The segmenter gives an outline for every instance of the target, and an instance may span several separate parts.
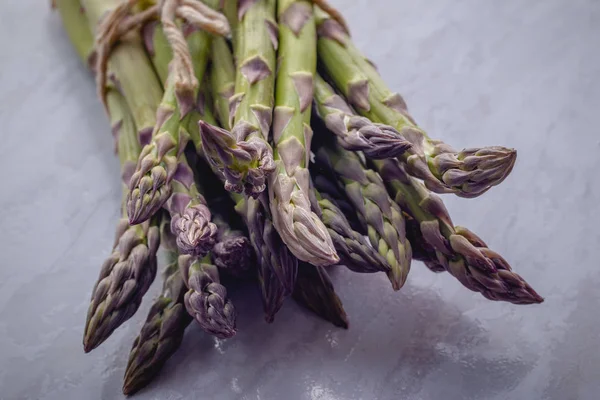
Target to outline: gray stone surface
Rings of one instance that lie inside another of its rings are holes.
[[[518,148],[519,157],[513,174],[500,186],[475,201],[444,196],[456,223],[470,227],[501,253],[547,300],[541,306],[518,306],[490,302],[464,289],[447,274],[434,275],[416,262],[406,287],[394,294],[384,276],[360,276],[341,269],[332,273],[351,320],[350,331],[338,330],[289,303],[271,326],[263,323],[257,293],[248,288],[236,288],[233,298],[240,312],[238,337],[224,342],[204,336],[195,325],[187,332],[183,346],[156,382],[138,395],[137,399],[366,399],[595,399],[600,389],[600,320],[599,209],[600,135],[598,131],[600,96],[600,3],[596,0],[432,0],[425,2],[402,0],[337,1],[353,27],[354,39],[378,65],[389,85],[403,93],[415,118],[434,136],[458,146],[499,144]],[[93,82],[71,49],[58,18],[49,11],[47,1],[3,0],[0,4],[0,167],[2,178],[0,202],[1,242],[0,297],[0,399],[118,399],[129,347],[147,311],[148,299],[133,319],[90,355],[82,353],[81,338],[88,298],[102,260],[109,254],[120,201],[119,171],[106,118],[95,96]]]

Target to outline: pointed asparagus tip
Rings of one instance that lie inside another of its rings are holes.
[[[251,129],[247,126],[240,126],[236,129],[243,132],[238,135],[221,128],[213,126],[203,121],[199,122],[203,144],[204,153],[211,164],[222,171],[225,177],[225,186],[226,190],[239,193],[243,192],[247,195],[255,198],[266,189],[266,179],[275,169],[272,150],[266,142],[257,138],[251,138],[247,141],[243,140],[236,140],[236,136],[246,137],[248,132],[243,130]]]
[[[443,144],[437,144],[438,154],[431,160],[430,167],[434,167],[436,176],[440,176],[443,183],[449,187],[458,189],[457,194],[463,197],[476,197],[484,193],[492,187],[498,185],[505,180],[512,170],[516,161],[517,153],[515,149],[498,146],[465,149],[460,152],[456,152]]]
[[[168,200],[172,192],[172,188],[167,182],[167,171],[161,166],[156,166],[146,174],[140,178],[140,172],[134,173],[131,179],[130,186],[130,192],[128,193],[126,205],[129,223],[133,225],[139,224],[147,220],[155,214]]]
[[[216,225],[211,222],[211,215],[209,210],[205,205],[199,204],[185,208],[183,214],[174,216],[172,220],[172,230],[176,237],[176,242],[179,249],[183,254],[189,254],[195,256],[202,257],[208,253],[214,245],[216,240],[217,229]]]
[[[97,336],[98,335],[91,334],[87,334],[84,338],[83,345],[84,353],[89,353],[103,343],[106,338]]]
[[[84,341],[83,345],[84,353],[86,353],[86,354],[90,352],[95,348],[88,343],[89,342]]]
[[[322,221],[311,209],[311,204],[301,187],[306,185],[300,182],[306,178],[298,171],[293,179],[284,173],[278,173],[272,179],[270,187],[270,206],[274,225],[282,240],[290,250],[299,260],[311,263],[316,266],[323,266],[337,264],[340,259],[334,247],[330,234]]]

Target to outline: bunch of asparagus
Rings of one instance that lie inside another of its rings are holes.
[[[474,198],[502,182],[513,169],[517,151],[502,147],[471,148],[458,151],[440,140],[432,139],[414,122],[402,97],[389,89],[374,67],[352,43],[343,17],[323,0],[55,0],[65,28],[77,52],[95,74],[99,93],[109,115],[122,169],[123,203],[113,251],[102,267],[91,297],[83,341],[86,353],[98,346],[135,313],[157,273],[157,251],[162,245],[167,261],[163,269],[163,288],[132,347],[124,379],[123,393],[131,394],[148,384],[179,346],[186,328],[194,319],[206,333],[228,339],[236,334],[236,313],[223,280],[226,276],[257,282],[262,296],[266,322],[271,322],[288,296],[334,325],[347,328],[347,315],[328,275],[328,266],[342,265],[357,273],[385,273],[396,291],[405,284],[413,258],[421,261],[434,272],[446,271],[466,287],[490,299],[522,305],[544,301],[503,259],[467,228],[455,226],[438,193]]]

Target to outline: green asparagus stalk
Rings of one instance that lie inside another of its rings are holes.
[[[161,295],[153,302],[145,322],[133,344],[124,376],[123,393],[127,395],[131,395],[149,384],[160,371],[165,363],[175,352],[181,344],[185,330],[192,320],[186,311],[183,300],[186,289],[179,269],[177,260],[178,254],[172,249],[167,251],[168,264],[163,272],[164,280]],[[166,242],[163,237],[162,242]]]
[[[413,145],[411,149],[402,154],[401,159],[411,175],[423,180],[430,190],[440,193],[452,193],[466,198],[476,197],[502,182],[512,170],[516,159],[516,150],[498,146],[466,149],[459,152],[440,140],[430,139],[422,129],[418,128],[408,113],[405,102],[399,94],[391,92],[373,66],[356,48],[340,25],[321,11],[318,15],[318,54],[324,68],[337,87],[359,113],[373,121],[389,125],[394,128]]]
[[[236,334],[236,314],[233,304],[228,298],[226,288],[221,284],[218,270],[216,266],[210,264],[210,256],[206,256],[201,260],[189,255],[180,255],[178,261],[180,270],[188,290],[184,298],[185,305],[188,312],[206,332],[219,338],[230,338]]]
[[[210,71],[210,77],[211,91],[213,95],[215,114],[221,126],[227,130],[231,129],[229,122],[229,98],[234,94],[235,84],[235,68],[232,55],[225,39],[219,37],[213,39],[211,50],[212,67]]]
[[[109,70],[114,78],[118,83],[119,88],[126,100],[138,130],[139,141],[143,146],[149,143],[153,129],[156,124],[156,111],[160,103],[163,91],[154,71],[143,48],[139,35],[132,32],[122,39],[112,49],[109,61]],[[109,11],[119,4],[121,0],[80,0],[88,19],[90,30],[94,33],[99,20]]]
[[[246,0],[238,3],[238,21],[234,40],[238,71],[235,84],[235,93],[230,99],[230,119],[231,133],[237,141],[237,146],[246,152],[249,157],[241,158],[222,152],[216,155],[221,157],[220,166],[227,180],[227,189],[237,191],[244,191],[247,195],[257,197],[266,187],[266,177],[274,171],[272,149],[268,142],[269,133],[271,126],[274,94],[275,53],[277,45],[276,25],[274,21],[275,11],[275,0]],[[202,131],[209,130],[209,126],[204,126]],[[207,132],[206,137],[211,137],[210,132]]]
[[[142,27],[142,36],[145,48],[150,58],[161,83],[166,86],[169,73],[169,64],[173,58],[172,50],[159,21],[151,21]]]
[[[276,82],[276,105],[273,118],[273,139],[275,146],[274,157],[276,169],[269,182],[269,196],[271,212],[275,226],[285,244],[298,259],[316,265],[329,265],[337,263],[339,259],[327,230],[321,221],[311,210],[308,196],[310,175],[307,167],[312,133],[310,126],[310,113],[313,94],[313,81],[316,70],[316,32],[312,3],[302,0],[278,0],[279,40],[279,67]]]
[[[95,56],[94,47],[94,39],[90,31],[87,18],[79,0],[55,0],[54,4],[60,15],[66,32],[70,40],[80,59],[91,69],[93,69]]]
[[[127,221],[124,208],[124,217],[119,221],[112,253],[102,266],[98,280],[93,289],[84,332],[84,351],[88,352],[95,348],[110,336],[114,330],[131,317],[137,311],[143,296],[156,276],[156,255],[160,240],[158,228],[156,220],[147,221],[140,225],[130,226]],[[107,103],[114,134],[118,141],[118,151],[121,162],[123,183],[131,175],[135,161],[140,150],[135,125],[122,96],[114,90],[109,90],[107,94]],[[124,184],[124,195],[128,192]]]
[[[346,329],[348,328],[348,318],[341,301],[335,291],[330,278],[324,268],[315,266],[302,262],[298,269],[298,275],[293,293],[293,297],[298,303],[322,318],[332,323],[336,326]]]
[[[419,224],[422,236],[427,243],[435,249],[438,262],[464,286],[481,294],[491,300],[507,301],[516,304],[525,304],[540,303],[544,300],[520,276],[513,272],[509,264],[497,253],[489,249],[481,239],[465,228],[455,227],[441,199],[430,191],[422,184],[407,174],[402,165],[396,160],[389,159],[384,161],[374,160],[373,164],[386,182],[391,193],[402,209],[407,211]]]
[[[355,208],[359,218],[363,223],[372,246],[386,259],[391,267],[388,276],[395,291],[399,290],[404,284],[409,272],[412,254],[410,243],[406,240],[405,223],[402,212],[396,203],[389,196],[383,181],[376,172],[367,168],[364,163],[356,153],[345,150],[335,143],[330,143],[319,148],[315,154],[319,164],[330,170],[334,171],[345,190],[347,197]]]
[[[412,146],[400,133],[390,126],[371,122],[368,118],[356,116],[342,97],[336,94],[333,89],[318,73],[315,81],[315,91],[314,100],[319,115],[324,121],[328,129],[337,136],[339,144],[345,149],[353,151],[362,151],[368,158],[382,159],[400,156]]]

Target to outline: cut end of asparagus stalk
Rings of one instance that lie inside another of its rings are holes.
[[[254,138],[247,140],[236,140],[236,135],[224,129],[214,126],[203,121],[199,122],[204,152],[209,162],[225,175],[225,190],[245,194],[255,198],[266,189],[266,178],[274,171],[275,167],[271,150],[264,141]],[[247,136],[242,133],[243,137]]]
[[[112,254],[102,266],[99,279],[92,293],[92,297],[86,320],[83,343],[84,350],[87,354],[106,340],[112,333],[116,329],[136,312],[141,302],[143,296],[147,291],[156,275],[157,262],[156,255],[160,241],[159,228],[155,226],[141,228],[131,227],[121,230],[121,223],[117,232],[119,236]]]
[[[171,221],[171,230],[176,236],[176,243],[181,253],[201,257],[205,256],[213,247],[216,241],[217,229],[216,225],[211,222],[211,215],[208,207],[202,204],[198,204],[186,208],[182,214],[176,214]]]
[[[226,288],[219,283],[219,274],[216,266],[204,263],[188,255],[179,256],[179,265],[189,289],[184,298],[185,305],[188,312],[206,332],[223,339],[233,337],[236,332],[236,311],[228,297]]]
[[[340,260],[326,227],[317,215],[311,211],[311,206],[309,201],[298,184],[295,178],[289,177],[285,174],[276,174],[273,180],[270,201],[274,224],[283,241],[298,259],[317,266],[323,266],[337,264]]]
[[[250,241],[247,237],[240,235],[228,235],[216,244],[212,250],[213,261],[218,268],[232,276],[238,278],[244,278],[249,276],[255,265],[254,253]]]

